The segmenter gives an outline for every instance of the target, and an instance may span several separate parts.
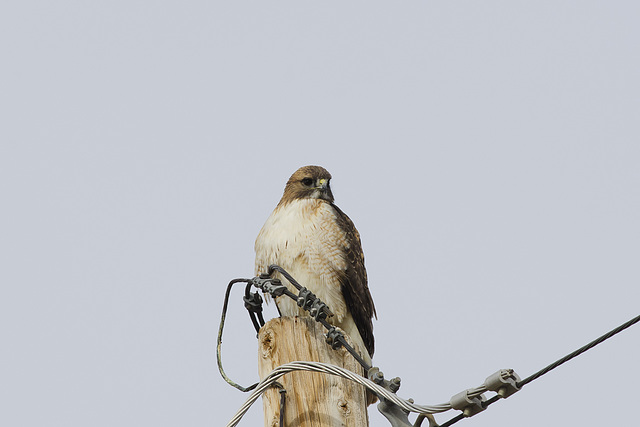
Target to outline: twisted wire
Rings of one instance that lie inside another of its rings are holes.
[[[259,383],[248,398],[235,415],[228,423],[226,427],[233,427],[237,425],[245,414],[255,401],[281,377],[286,374],[295,371],[306,371],[324,373],[342,377],[355,382],[363,386],[397,405],[406,411],[421,414],[430,414],[444,412],[452,409],[450,403],[445,403],[437,405],[417,405],[401,398],[370,380],[349,370],[333,365],[319,362],[299,361],[294,361],[280,366],[276,368]],[[482,392],[479,392],[482,386],[475,389],[479,396]]]

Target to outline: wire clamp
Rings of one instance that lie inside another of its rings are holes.
[[[502,369],[486,378],[484,385],[487,390],[496,392],[501,398],[507,398],[521,389],[517,384],[520,380],[520,377],[515,373],[513,369]]]
[[[311,317],[312,317],[317,321],[324,320],[332,314],[328,306],[324,302],[317,298],[313,303],[309,311]]]
[[[450,402],[451,408],[462,411],[465,417],[470,417],[486,409],[486,408],[483,404],[487,399],[481,394],[474,397],[470,397],[468,393],[472,390],[465,390],[451,397]]]
[[[328,344],[335,350],[341,347],[342,345],[341,338],[344,339],[344,336],[341,331],[334,327],[333,327],[327,331],[326,338],[326,343]]]
[[[273,298],[278,297],[284,294],[287,289],[287,287],[281,283],[280,279],[275,279],[271,278],[267,275],[260,275],[259,277],[255,277],[251,280],[251,284],[265,293],[270,294]]]
[[[333,315],[328,306],[307,288],[303,287],[299,291],[299,295],[296,301],[298,306],[309,312],[310,316],[314,318],[317,321],[325,320],[328,317]]]
[[[261,313],[263,310],[262,303],[263,305],[263,300],[261,296],[256,292],[250,293],[248,295],[243,297],[244,305],[247,310],[251,312]]]
[[[405,410],[393,402],[381,395],[377,393],[376,394],[381,402],[377,406],[378,410],[390,423],[392,427],[413,427],[412,423],[408,419],[409,412]],[[371,367],[367,374],[369,379],[378,385],[395,394],[399,389],[401,384],[401,380],[398,376],[390,380],[386,380],[383,373],[379,369],[378,367]],[[408,400],[413,403],[412,399]]]

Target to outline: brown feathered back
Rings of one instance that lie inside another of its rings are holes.
[[[336,206],[332,204],[336,212],[338,225],[345,233],[348,244],[344,249],[347,260],[347,268],[341,281],[343,296],[370,355],[373,356],[375,346],[374,342],[372,318],[377,315],[372,297],[368,287],[368,280],[364,262],[364,254],[361,247],[360,235],[350,218]]]

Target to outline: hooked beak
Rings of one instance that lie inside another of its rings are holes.
[[[329,184],[329,179],[319,179],[317,182],[316,190],[319,192],[317,197],[328,201],[332,203],[334,199]]]

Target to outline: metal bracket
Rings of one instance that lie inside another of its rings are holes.
[[[474,397],[469,397],[469,390],[465,390],[451,397],[450,402],[453,409],[460,410],[462,411],[465,417],[470,417],[486,409],[482,404],[487,400],[482,394],[478,396]]]
[[[249,293],[249,296],[244,296],[243,298],[245,307],[248,311],[257,313],[263,311],[262,305],[263,301],[262,297],[256,292],[252,293]]]
[[[287,289],[287,287],[281,283],[280,279],[273,279],[266,275],[260,275],[262,276],[252,278],[251,281],[252,285],[253,285],[264,292],[270,294],[273,298],[278,297],[284,294]]]
[[[515,373],[513,369],[502,369],[486,378],[484,385],[488,390],[496,392],[501,398],[506,398],[520,390],[517,384],[520,380],[520,377]]]
[[[312,317],[317,321],[325,320],[328,317],[333,316],[333,314],[330,310],[326,303],[317,298],[313,303],[309,311],[311,317]]]
[[[328,317],[333,315],[328,306],[307,288],[303,287],[299,291],[299,295],[296,301],[298,306],[309,312],[310,316],[312,317],[317,321],[325,320]]]
[[[312,304],[316,300],[316,296],[311,291],[304,287],[299,290],[299,295],[296,301],[297,305],[305,310],[309,310]]]
[[[326,338],[326,343],[328,344],[335,350],[341,347],[342,345],[340,338],[344,339],[344,334],[340,331],[334,327],[333,327],[327,331]]]
[[[409,412],[401,408],[392,402],[380,395],[377,395],[380,401],[377,407],[380,413],[390,422],[392,427],[413,427],[408,418]],[[376,367],[369,368],[368,375],[369,379],[375,383],[394,393],[400,388],[401,383],[401,379],[398,377],[388,380],[384,379],[384,374]]]

